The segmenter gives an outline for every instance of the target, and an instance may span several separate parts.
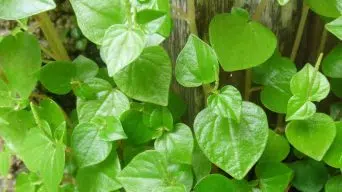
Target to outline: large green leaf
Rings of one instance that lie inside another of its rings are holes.
[[[336,136],[332,144],[327,152],[324,157],[323,160],[329,165],[336,168],[342,168],[342,128],[342,122],[337,122],[336,125]]]
[[[341,33],[342,27],[342,18],[341,16],[336,19],[325,25],[325,29],[332,33],[333,34],[338,38],[341,40],[342,40],[342,31]]]
[[[195,192],[210,192],[208,191],[222,192],[235,191],[234,185],[233,182],[224,176],[219,174],[211,174],[213,175],[209,175],[201,180],[195,187]]]
[[[257,178],[259,179],[259,183],[260,187],[263,192],[285,192],[293,176],[293,171],[285,165],[281,163],[275,162],[266,162],[264,163],[260,163],[256,166],[255,170]]]
[[[332,118],[325,114],[317,113],[305,120],[299,120],[291,121],[286,127],[286,136],[288,140],[297,150],[318,161],[322,160],[325,154],[333,142],[336,134],[336,127],[334,122]]]
[[[199,147],[196,140],[195,140],[193,153],[192,156],[192,163],[193,171],[195,178],[197,184],[202,178],[203,178],[210,174],[212,168],[212,164],[208,159],[203,153]]]
[[[164,156],[158,152],[154,151],[146,151],[136,156],[121,172],[118,176],[119,180],[127,192],[145,192],[156,191],[157,188],[159,192],[165,189],[162,188],[167,188],[171,186],[176,186],[181,184],[185,185],[187,189],[186,191],[190,191],[192,184],[192,173],[190,167],[185,165],[172,165],[168,164]]]
[[[337,8],[337,0],[326,0],[322,1],[318,0],[305,0],[305,1],[310,7],[314,12],[320,15],[327,17],[332,17],[334,18],[340,16],[340,14]]]
[[[105,1],[97,0],[94,1],[90,0],[70,0],[72,6],[75,12],[77,19],[78,25],[86,37],[93,42],[97,44],[101,44],[106,31],[109,27],[115,24],[120,24],[125,22],[126,16],[126,9],[124,0],[109,0]]]
[[[340,174],[339,176],[335,176],[329,179],[328,181],[325,185],[325,192],[339,192],[342,188],[342,177]]]
[[[280,162],[284,160],[287,157],[290,152],[290,146],[287,140],[282,136],[278,134],[271,130],[269,130],[268,139],[266,147],[260,159],[259,158],[259,162]]]
[[[111,153],[107,158],[107,159],[99,164],[79,169],[77,173],[76,179],[79,190],[83,192],[104,192],[113,191],[121,188],[121,184],[119,182],[116,177],[121,169],[120,162],[115,150],[114,148]]]
[[[18,105],[29,97],[36,85],[41,64],[41,55],[39,43],[37,39],[34,36],[27,33],[19,33],[15,36],[7,36],[1,41],[0,46],[0,61],[1,59],[0,67],[6,80],[5,82],[0,79],[0,88],[3,89],[4,83],[8,85],[7,89],[11,91],[6,95],[10,95],[17,105]],[[18,108],[20,106],[12,106]],[[2,3],[1,4],[1,8],[3,7]]]
[[[56,5],[53,0],[29,0],[31,1],[23,0],[0,0],[0,19],[11,20],[16,20],[24,18],[43,12],[53,9],[57,6]]]
[[[242,98],[240,92],[234,87],[229,85],[224,87],[217,93],[214,93],[208,97],[208,101],[207,101],[209,108],[218,115],[223,117],[230,118],[239,122],[240,120],[241,111],[242,105]]]
[[[169,57],[164,49],[160,47],[147,47],[143,52],[138,59],[125,68],[114,76],[115,81],[120,90],[133,99],[165,106],[168,104],[169,87],[170,87],[172,72],[171,62]]]
[[[289,164],[288,166],[294,171],[294,178],[292,182],[293,186],[300,191],[305,192],[317,192],[321,191],[321,190],[328,179],[328,172],[326,168],[323,163],[319,162],[309,159],[305,160],[299,161]]]
[[[252,103],[247,102],[243,102],[242,107],[241,119],[239,123],[231,119],[225,118],[217,115],[207,108],[201,111],[196,117],[194,125],[194,129],[197,140],[200,147],[209,160],[228,173],[237,179],[241,179],[246,175],[262,154],[266,146],[268,134],[268,126],[266,114],[261,108]]]
[[[86,101],[87,100],[78,99],[77,104],[77,110],[79,121],[80,122],[90,122],[94,117],[99,116],[105,117],[107,116],[111,116],[119,118],[121,114],[129,109],[129,101],[128,99],[123,93],[116,89],[114,89],[108,92],[106,91],[102,93],[100,98],[94,100],[90,100]]]
[[[140,54],[142,53],[145,46],[145,37],[143,32],[139,29],[133,29],[125,25],[114,25],[108,29],[105,34],[102,45],[101,50],[100,48],[101,57],[107,65],[109,76],[113,76],[123,69],[139,57]]]
[[[191,166],[192,160],[192,155],[194,146],[194,142],[192,133],[189,127],[184,124],[175,124],[175,129],[171,132],[165,132],[161,137],[157,138],[157,139],[154,144],[156,151],[158,151],[161,153],[165,154],[168,160],[173,163],[186,164],[190,164]]]
[[[334,78],[342,78],[342,57],[340,53],[341,53],[342,49],[342,44],[339,44],[325,57],[322,63],[322,67],[323,73],[327,76]]]
[[[19,153],[25,164],[31,171],[38,172],[42,178],[42,180],[45,185],[48,192],[57,192],[61,181],[63,177],[65,161],[65,145],[59,142],[54,142],[49,139],[39,128],[34,128],[30,130],[25,139]]]
[[[62,95],[66,94],[71,91],[72,87],[71,86],[72,79],[76,76],[76,67],[71,62],[67,61],[55,61],[47,64],[41,68],[40,75],[40,81],[47,90],[53,93],[57,94]]]
[[[276,47],[277,41],[276,37],[270,30],[259,23],[254,21],[250,21],[247,14],[239,14],[241,10],[235,11],[229,14],[228,13],[216,15],[211,22],[209,28],[209,35],[211,43],[218,56],[218,58],[222,66],[225,71],[235,71],[250,68],[261,64],[271,57]]]
[[[113,145],[109,142],[102,140],[99,135],[100,131],[99,127],[93,123],[82,123],[74,128],[72,135],[71,145],[75,159],[79,167],[84,167],[94,165],[99,163],[103,161],[107,158],[110,153]]]
[[[178,82],[182,85],[186,87],[197,87],[203,84],[208,84],[214,82],[218,76],[219,66],[216,54],[214,50],[207,44],[195,35],[191,34],[188,39],[187,43],[183,49],[179,54],[176,62],[175,75]]]

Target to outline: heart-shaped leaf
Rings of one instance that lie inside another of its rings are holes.
[[[310,101],[308,101],[297,96],[292,96],[288,102],[287,108],[286,121],[297,120],[303,120],[308,118],[315,114],[316,110],[316,108],[315,104]]]
[[[250,21],[247,14],[241,14],[237,11],[235,11],[229,15],[228,13],[216,15],[212,20],[209,27],[209,32],[210,42],[215,51],[222,66],[225,71],[235,71],[250,68],[261,64],[271,57],[276,47],[277,41],[276,37],[270,30],[259,23],[254,21]]]
[[[158,46],[159,47],[149,47],[145,49],[138,59],[125,68],[114,76],[115,81],[120,90],[130,97],[134,99],[142,101],[156,104],[164,106],[167,106],[168,102],[169,89],[171,82],[172,70],[170,58],[164,49]]]
[[[155,141],[154,145],[156,150],[163,154],[165,154],[168,160],[172,163],[186,164],[190,164],[191,166],[192,160],[192,155],[194,147],[193,135],[189,127],[184,124],[175,124],[175,128],[176,129],[171,132],[167,132],[165,133]]]
[[[123,69],[131,63],[136,59],[137,59],[142,52],[145,46],[145,36],[143,32],[139,29],[133,29],[128,27],[124,25],[114,25],[108,29],[105,34],[100,51],[101,57],[107,65],[109,76],[113,76]]]
[[[339,44],[325,57],[322,63],[322,67],[323,73],[327,76],[334,78],[342,78],[342,57],[340,53],[341,53],[342,49],[342,44]]]
[[[79,55],[74,61],[73,59],[73,63],[75,66],[75,79],[83,81],[90,78],[94,78],[98,73],[98,71],[99,69],[97,64],[93,61],[82,55]]]
[[[342,168],[342,128],[342,122],[337,122],[336,125],[336,136],[333,142],[328,151],[325,155],[323,160],[329,165],[336,168]]]
[[[223,117],[230,118],[239,122],[240,120],[241,111],[242,105],[242,98],[240,92],[234,87],[229,85],[224,87],[218,92],[220,93],[215,93],[209,96],[207,101],[209,108],[218,115]]]
[[[322,160],[325,154],[333,142],[336,134],[336,127],[334,122],[330,116],[321,113],[317,113],[305,120],[299,120],[291,121],[286,127],[286,136],[288,140],[297,150],[318,161]]]
[[[242,105],[242,110],[240,123],[238,123],[232,119],[225,118],[217,115],[208,108],[201,111],[195,119],[194,128],[196,138],[200,147],[209,160],[228,173],[237,179],[242,179],[248,172],[261,156],[266,146],[268,134],[268,126],[266,114],[262,109],[253,103],[243,102]]]
[[[191,34],[188,39],[187,43],[183,49],[179,54],[176,62],[175,75],[178,82],[182,85],[186,87],[197,87],[203,84],[207,84],[211,83],[215,81],[218,75],[219,66],[215,51],[211,47],[196,36]]]
[[[91,122],[97,125],[99,128],[100,129],[99,136],[102,140],[107,141],[115,141],[120,140],[128,138],[127,137],[125,133],[121,124],[120,120],[115,117],[111,116],[106,116],[108,117],[97,117],[93,118]]]
[[[234,185],[232,181],[225,177],[225,176],[217,174],[211,174],[213,175],[209,175],[201,180],[195,187],[195,192],[206,192],[211,191],[220,192],[235,191]]]

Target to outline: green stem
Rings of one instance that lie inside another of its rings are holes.
[[[51,49],[57,60],[70,60],[70,59],[66,50],[54,26],[54,25],[50,19],[49,15],[45,12],[44,12],[35,16],[35,18],[38,22],[44,34],[45,38],[46,38]]]
[[[325,46],[327,41],[328,35],[328,33],[326,29],[324,27],[322,34],[318,50],[318,55],[324,52]]]

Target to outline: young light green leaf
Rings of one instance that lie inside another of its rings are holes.
[[[335,0],[326,0],[322,1],[316,0],[305,0],[305,1],[314,12],[320,15],[327,17],[335,18],[340,16],[340,14],[337,8],[337,1]]]
[[[207,102],[209,107],[212,111],[218,115],[223,117],[230,118],[239,122],[240,120],[242,104],[242,98],[240,92],[234,87],[229,85],[224,87],[218,92],[220,93],[215,93],[209,96]]]
[[[11,167],[12,155],[6,148],[2,151],[0,151],[0,177],[2,177],[6,178],[9,173]]]
[[[333,142],[336,134],[336,127],[334,121],[327,115],[321,113],[317,113],[305,120],[299,120],[291,121],[286,127],[286,136],[288,140],[297,150],[314,159],[318,161],[322,160],[324,156]]]
[[[342,122],[336,122],[336,136],[332,144],[329,149],[325,155],[323,159],[328,165],[337,168],[342,168],[342,128]]]
[[[134,29],[130,28],[125,25],[113,25],[106,31],[100,51],[101,57],[107,65],[109,76],[113,76],[137,59],[142,52],[145,46],[145,37],[143,32],[139,29]]]
[[[293,177],[293,171],[285,165],[281,163],[277,162],[267,162],[263,163],[258,163],[255,169],[256,175],[259,180],[260,183],[259,183],[261,190],[267,192],[267,191],[272,192],[285,192],[290,182]]]
[[[6,78],[6,82],[1,80],[2,87],[4,87],[3,83],[6,83],[10,92],[6,94],[10,95],[17,104],[21,103],[28,98],[35,87],[38,79],[38,74],[40,69],[41,63],[41,55],[39,43],[37,39],[34,36],[27,33],[19,33],[15,36],[7,36],[1,41],[0,46],[0,61],[1,59],[0,67],[3,73],[2,76]],[[4,7],[3,2],[0,9]],[[24,108],[28,103],[25,105],[19,108]],[[20,107],[16,106],[16,110]]]
[[[182,165],[168,165],[167,161],[163,155],[158,152],[154,151],[146,151],[136,156],[121,172],[118,176],[119,180],[127,192],[134,192],[138,191],[143,192],[156,191],[157,188],[162,191],[164,187],[165,188],[172,186],[177,186],[181,184],[185,185],[187,189],[186,191],[190,191],[192,184],[192,175],[191,170],[188,166]]]
[[[114,76],[114,79],[119,89],[124,92],[127,96],[140,101],[152,103],[164,106],[167,106],[168,102],[169,89],[171,82],[172,70],[170,58],[166,52],[163,48],[158,46],[159,47],[149,47],[145,49],[138,59],[125,68]]]
[[[112,116],[118,118],[122,115],[121,114],[128,110],[130,106],[129,105],[129,101],[128,99],[123,93],[116,89],[114,89],[109,92],[103,92],[105,93],[100,96],[102,97],[95,100],[93,100],[85,101],[81,99],[78,99],[77,104],[77,110],[78,118],[80,123],[86,122],[90,122],[94,117],[99,116],[104,117],[108,116]]]
[[[317,192],[321,191],[321,190],[328,179],[328,172],[326,168],[323,163],[319,162],[309,159],[305,160],[299,161],[289,164],[288,166],[294,171],[294,177],[292,183],[294,187],[300,191],[305,192]]]
[[[212,168],[212,164],[211,163],[208,159],[203,153],[200,149],[198,145],[196,140],[194,140],[194,148],[192,156],[192,165],[193,171],[195,178],[197,184],[202,178],[203,178],[210,174]]]
[[[76,81],[78,82],[72,82],[72,87],[75,95],[83,100],[94,100],[99,99],[104,96],[109,92],[112,90],[112,86],[108,81],[98,78],[90,78],[88,79],[87,79],[82,82]]]
[[[97,64],[93,61],[89,59],[82,55],[79,55],[74,61],[73,59],[73,63],[75,66],[75,79],[83,81],[87,79],[95,77],[98,73],[99,68]]]
[[[95,124],[99,127],[99,136],[102,140],[107,141],[115,141],[120,140],[128,138],[127,137],[125,133],[121,124],[120,120],[115,117],[111,116],[106,116],[108,117],[97,117],[93,118],[91,122]]]
[[[111,143],[103,140],[99,137],[100,131],[99,127],[93,123],[82,123],[74,128],[72,135],[71,144],[75,158],[77,163],[80,168],[89,166],[97,164],[103,161],[107,158],[111,151],[112,147]]]
[[[57,142],[56,143],[52,141],[39,129],[33,127],[28,133],[24,141],[19,153],[25,164],[30,170],[35,172],[39,172],[45,185],[48,192],[57,192],[60,183],[63,177],[65,161],[65,148],[64,144]]]
[[[280,5],[283,6],[287,4],[290,0],[277,0]]]
[[[292,96],[288,102],[287,108],[286,121],[299,120],[304,120],[310,117],[315,114],[316,110],[316,108],[315,104],[311,102],[297,96]]]
[[[327,183],[325,185],[325,192],[339,192],[342,188],[342,176],[340,175],[336,176],[335,176],[329,179]]]
[[[284,160],[288,155],[290,152],[290,146],[287,140],[283,136],[279,135],[273,131],[271,130],[269,130],[268,139],[266,147],[260,159],[259,158],[259,162],[280,162]]]
[[[214,113],[208,108],[201,111],[195,119],[194,128],[196,138],[201,149],[208,158],[212,162],[225,171],[237,179],[242,179],[248,172],[261,156],[266,146],[268,134],[268,126],[266,114],[262,109],[253,103],[243,102],[242,105],[242,110],[240,123],[230,119],[219,116]]]
[[[43,12],[53,9],[57,6],[56,5],[53,0],[32,0],[28,1],[24,0],[0,0],[0,6],[1,4],[0,11],[0,19],[11,20],[16,20],[24,18]]]
[[[209,175],[201,180],[195,187],[195,188],[194,192],[206,192],[210,191],[221,192],[235,191],[234,185],[233,182],[224,176],[219,174],[211,174],[213,175]]]
[[[89,0],[69,0],[75,12],[77,19],[78,25],[86,37],[93,42],[97,44],[101,44],[106,31],[109,27],[115,24],[123,24],[126,18],[126,10],[125,1],[123,0],[96,1]]]
[[[330,89],[330,85],[326,77],[321,73],[315,69],[312,65],[308,64],[306,64],[302,70],[301,70],[296,74],[292,77],[290,85],[291,91],[294,95],[300,97],[298,98],[306,99],[309,101],[316,101],[318,102],[324,99],[329,93]]]
[[[32,182],[30,177],[31,175],[24,172],[23,172],[19,174],[18,174],[16,178],[15,189],[16,192],[35,192],[35,186]]]
[[[331,90],[334,94],[335,95],[340,98],[342,98],[342,88],[341,90],[342,84],[342,78],[331,78],[330,81],[331,86]]]
[[[115,150],[114,148],[111,153],[107,158],[107,159],[99,164],[83,168],[80,169],[77,173],[76,179],[79,191],[86,192],[104,192],[113,191],[121,188],[121,184],[119,182],[116,178],[121,169],[120,162]]]
[[[219,66],[216,54],[214,50],[207,44],[195,35],[191,34],[188,39],[187,43],[183,49],[179,54],[176,62],[175,75],[178,82],[182,85],[186,87],[197,87],[203,84],[209,84],[215,81],[218,76]]]
[[[211,44],[216,52],[219,60],[222,66],[225,71],[235,71],[250,68],[261,64],[271,57],[276,47],[277,40],[274,34],[268,29],[259,23],[254,21],[249,21],[248,15],[243,15],[236,12],[230,14],[222,14],[216,15],[209,25],[209,35]]]
[[[342,78],[342,57],[340,53],[341,53],[342,49],[342,44],[339,44],[325,57],[322,63],[322,67],[323,73],[327,76],[334,78]]]
[[[194,147],[194,142],[192,133],[189,127],[184,124],[175,124],[175,129],[171,132],[165,132],[161,137],[157,138],[154,144],[155,149],[159,152],[166,155],[167,159],[172,163],[186,164],[190,164],[191,166],[192,160],[192,155]]]
[[[325,25],[325,29],[336,36],[338,38],[341,40],[342,40],[342,31],[341,33],[342,27],[342,18],[341,16],[336,19],[330,22]]]
[[[72,87],[71,86],[72,79],[76,76],[76,67],[73,63],[66,61],[55,61],[47,64],[41,68],[40,75],[40,81],[47,90],[53,93],[57,94],[62,95],[66,94],[71,91]]]

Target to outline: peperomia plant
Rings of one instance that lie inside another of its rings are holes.
[[[285,57],[277,50],[277,36],[259,21],[267,2],[262,0],[253,14],[242,8],[232,8],[231,12],[216,15],[210,22],[208,38],[200,37],[197,31],[194,0],[189,0],[187,13],[176,7],[177,15],[188,23],[191,34],[175,62],[174,75],[177,82],[187,88],[203,87],[205,105],[190,124],[181,123],[187,106],[178,95],[170,91],[173,67],[170,57],[161,44],[170,35],[172,28],[171,6],[168,0],[70,0],[82,34],[97,46],[99,54],[106,66],[102,67],[90,58],[80,55],[71,57],[66,50],[46,11],[56,8],[54,0],[0,0],[0,19],[18,21],[18,27],[9,34],[0,38],[0,175],[5,178],[10,170],[12,155],[18,158],[25,164],[25,169],[15,175],[15,192],[107,192],[116,191],[139,192],[224,192],[231,191],[250,192],[254,191],[275,192],[294,190],[306,192],[338,192],[342,190],[342,103],[331,103],[331,114],[325,114],[315,105],[327,97],[331,90],[337,97],[342,98],[342,44],[338,45],[326,54],[320,54],[315,65],[307,63],[299,70],[294,64],[309,8],[326,19],[326,29],[341,39],[342,35],[342,0],[304,0],[303,13],[290,59]],[[235,86],[220,84],[220,72],[232,72],[246,70],[244,94]],[[48,43],[48,48],[28,28],[28,20],[31,16],[39,25]],[[261,107],[251,93],[260,90]],[[274,114],[278,114],[277,125],[269,123]],[[60,100],[69,100],[72,104],[67,107]],[[285,5],[290,0],[279,0],[279,5]],[[186,103],[189,108],[195,108],[197,104]]]

